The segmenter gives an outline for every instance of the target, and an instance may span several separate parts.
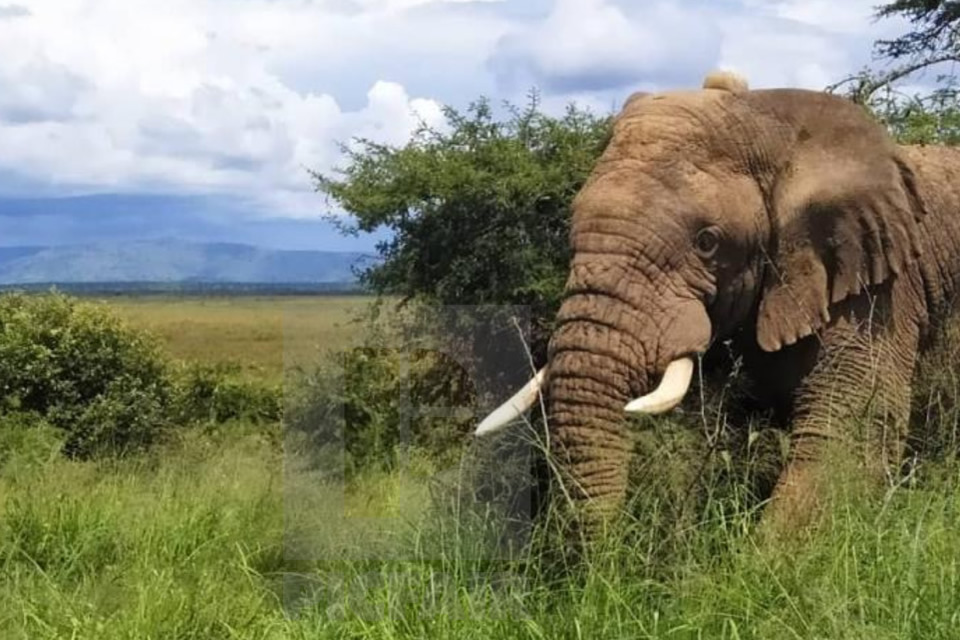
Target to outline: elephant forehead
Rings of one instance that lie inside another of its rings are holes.
[[[645,95],[642,99],[628,100],[625,104],[618,118],[618,122],[626,121],[634,117],[655,113],[663,114],[673,112],[691,112],[703,109],[712,109],[729,97],[725,94],[715,91],[691,90],[677,90],[667,92]]]
[[[608,170],[597,174],[580,192],[574,202],[574,218],[580,218],[598,216],[633,217],[645,210],[653,208],[660,210],[682,210],[686,207],[684,194],[687,190],[686,185],[679,179],[667,181],[656,176],[656,169],[634,163],[629,166],[612,167]]]
[[[601,159],[606,162],[628,159],[665,164],[681,159],[699,166],[716,166],[739,172],[746,170],[759,151],[755,147],[762,138],[759,134],[760,125],[744,107],[737,96],[719,91],[665,93],[641,101],[620,114],[616,121],[611,139]]]
[[[716,91],[696,91],[659,94],[627,106],[616,119],[613,138],[636,143],[648,142],[672,138],[679,142],[686,138],[702,144],[711,132],[723,131],[723,125],[733,112],[732,97]]]
[[[741,173],[725,171],[721,166],[700,165],[682,157],[656,161],[640,162],[632,160],[615,161],[598,170],[578,195],[574,203],[574,209],[577,213],[604,215],[619,214],[626,215],[652,210],[695,213],[702,210],[713,210],[733,205],[741,209],[746,199],[759,201],[759,191],[752,197],[748,193],[757,190],[751,178]]]

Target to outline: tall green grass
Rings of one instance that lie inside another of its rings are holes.
[[[176,448],[133,460],[89,462],[54,459],[42,464],[19,463],[16,456],[6,462],[0,482],[0,638],[81,638],[268,637],[277,599],[270,590],[268,576],[280,567],[281,504],[276,498],[275,468],[277,459],[256,436],[248,436],[225,446],[196,437]]]
[[[462,484],[477,473],[468,465],[439,472],[426,460],[411,454],[398,471],[372,473],[344,486],[294,451],[282,454],[270,440],[252,431],[219,439],[194,431],[155,453],[124,461],[69,461],[42,454],[57,442],[38,437],[4,458],[0,484],[0,638],[636,638],[954,638],[960,617],[960,496],[956,495],[958,467],[943,461],[921,479],[896,485],[880,498],[865,499],[855,482],[838,482],[832,508],[821,529],[775,545],[756,536],[756,503],[724,489],[705,497],[692,521],[676,519],[672,505],[653,502],[598,544],[578,570],[559,573],[537,553],[538,545],[508,545],[500,503],[476,499]]]

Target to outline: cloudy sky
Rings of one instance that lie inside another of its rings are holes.
[[[401,144],[420,118],[436,123],[443,103],[461,107],[480,95],[520,101],[532,86],[541,88],[547,108],[559,110],[571,99],[602,113],[612,110],[633,90],[695,87],[709,68],[726,67],[745,74],[753,87],[794,86],[818,89],[870,63],[873,40],[903,31],[903,23],[872,20],[873,0],[283,0],[0,0],[0,245],[50,244],[176,236],[192,240],[241,241],[282,248],[370,249],[373,238],[343,239],[318,218],[329,206],[312,189],[306,167],[325,172],[339,164],[338,143],[360,136]]]

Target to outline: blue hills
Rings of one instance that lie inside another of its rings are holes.
[[[269,249],[234,243],[203,243],[164,239],[154,240],[43,247],[0,247],[0,285],[51,283],[79,284],[92,283],[130,283],[141,282],[164,283],[351,284],[357,282],[353,268],[367,266],[374,259],[371,255],[351,252]]]

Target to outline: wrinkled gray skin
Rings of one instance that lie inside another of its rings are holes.
[[[839,443],[858,443],[844,455],[866,461],[878,474],[901,456],[915,357],[924,340],[947,311],[960,277],[960,150],[897,146],[861,108],[841,98],[816,92],[789,89],[741,91],[734,87],[631,97],[617,119],[612,140],[575,202],[571,236],[574,255],[555,334],[550,341],[546,393],[551,439],[570,493],[589,525],[619,512],[625,498],[630,450],[623,405],[653,389],[669,361],[706,350],[711,343],[744,328],[747,367],[765,384],[770,401],[787,399],[791,407],[791,457],[778,483],[769,512],[801,521],[816,504],[817,480],[826,452]],[[849,433],[852,419],[869,411],[873,418],[857,433]]]

